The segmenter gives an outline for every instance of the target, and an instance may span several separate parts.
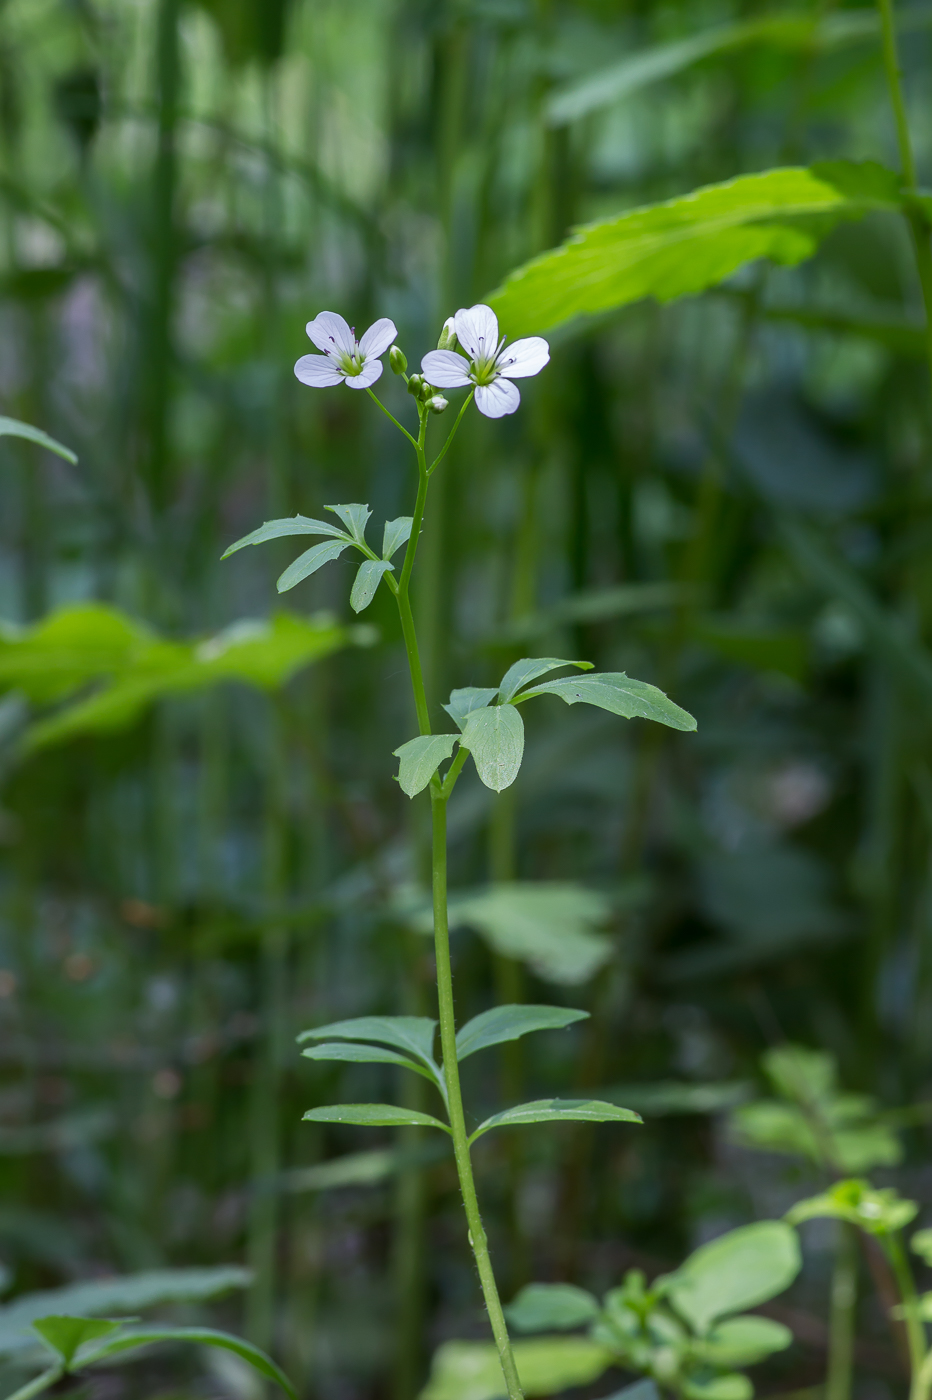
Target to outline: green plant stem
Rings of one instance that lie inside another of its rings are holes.
[[[9,1396],[7,1400],[30,1400],[33,1396],[38,1395],[49,1388],[62,1378],[63,1374],[62,1367],[56,1366],[42,1373]]]
[[[469,1231],[469,1238],[479,1273],[480,1281],[510,1400],[521,1400],[523,1394],[493,1270],[476,1192],[462,1102],[456,1051],[456,1032],[449,938],[447,900],[446,799],[437,787],[431,786],[433,852],[432,859],[433,913],[441,1044],[444,1070],[449,1097],[449,1114],[457,1170]]]
[[[891,1235],[887,1242],[886,1252],[892,1268],[903,1305],[910,1361],[911,1379],[910,1400],[919,1400],[921,1383],[928,1362],[925,1329],[919,1315],[917,1294],[912,1273],[904,1251],[900,1235]]]
[[[828,1365],[824,1400],[850,1400],[852,1385],[856,1306],[857,1298],[857,1239],[854,1228],[846,1222],[838,1221],[831,1294]]]

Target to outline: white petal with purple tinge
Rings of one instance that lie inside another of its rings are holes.
[[[359,341],[359,349],[365,357],[371,356],[378,357],[384,353],[396,338],[398,333],[394,323],[388,318],[381,318],[370,326]]]
[[[499,373],[510,378],[528,377],[538,374],[550,360],[549,344],[542,337],[529,337],[505,346],[496,363],[496,368]]]
[[[347,322],[339,314],[324,310],[312,321],[307,323],[306,330],[308,335],[317,348],[329,354],[337,352],[352,355],[355,350],[355,338]]]
[[[334,367],[333,363],[326,355],[315,355],[310,354],[300,357],[293,368],[296,376],[302,383],[315,387],[329,387],[340,383],[343,377]]]
[[[477,304],[471,308],[458,310],[454,318],[454,326],[458,340],[472,359],[481,358],[491,358],[497,349],[498,341],[498,321],[491,308],[483,304]]]
[[[358,375],[347,375],[344,380],[347,386],[354,389],[364,389],[369,387],[378,380],[383,370],[383,364],[378,358],[367,359]]]
[[[430,352],[423,357],[421,364],[422,373],[429,384],[435,387],[448,388],[462,387],[469,384],[469,363],[461,356],[449,350],[436,350]]]
[[[515,412],[520,404],[520,393],[516,386],[507,379],[498,378],[491,385],[476,387],[475,400],[479,411],[489,418],[499,418]]]

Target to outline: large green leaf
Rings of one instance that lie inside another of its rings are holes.
[[[506,673],[502,680],[499,691],[500,697],[503,703],[511,700],[523,686],[554,669],[570,666],[585,671],[593,670],[593,662],[566,660],[555,658],[523,658],[513,664]]]
[[[519,1331],[528,1332],[575,1329],[593,1321],[598,1316],[599,1306],[596,1297],[584,1290],[572,1284],[533,1284],[525,1285],[505,1311],[509,1322]]]
[[[288,1377],[266,1353],[244,1339],[216,1329],[195,1327],[162,1327],[154,1326],[125,1332],[97,1348],[89,1348],[78,1356],[77,1361],[82,1368],[102,1360],[113,1358],[122,1353],[157,1343],[176,1342],[217,1348],[233,1352],[247,1362],[261,1375],[279,1385],[292,1400],[296,1400],[296,1393]]]
[[[449,1128],[439,1120],[427,1114],[389,1104],[341,1104],[313,1109],[304,1113],[303,1120],[308,1121],[365,1126],[432,1126],[449,1133]]]
[[[614,1363],[611,1352],[584,1337],[558,1337],[514,1342],[513,1351],[523,1390],[528,1397],[551,1396],[567,1388],[590,1385]],[[418,1400],[500,1400],[506,1393],[498,1351],[493,1343],[451,1341],[443,1344],[434,1354],[429,1381]]]
[[[513,705],[507,704],[473,710],[466,719],[462,734],[462,745],[471,753],[481,780],[485,786],[496,792],[501,792],[514,782],[520,769],[524,751],[524,727],[522,718]]]
[[[641,717],[684,731],[693,731],[697,727],[695,719],[673,702],[655,686],[629,678],[625,673],[597,673],[592,675],[566,678],[544,683],[523,692],[514,698],[513,706],[540,695],[556,695],[570,705],[585,702],[626,718]]]
[[[296,1037],[299,1044],[311,1041],[342,1040],[359,1043],[374,1042],[386,1044],[404,1052],[423,1063],[429,1068],[434,1066],[433,1049],[437,1024],[436,1020],[424,1017],[386,1016],[364,1016],[344,1020],[305,1030]]]
[[[451,757],[460,735],[429,735],[418,737],[407,742],[394,751],[392,755],[400,759],[398,780],[403,792],[411,799],[426,788],[440,764]]]
[[[277,581],[277,592],[282,593],[289,590],[328,563],[339,557],[351,543],[344,539],[337,539],[324,542],[311,548],[297,558],[281,575]]]
[[[561,1029],[589,1016],[590,1012],[542,1005],[521,1004],[496,1006],[470,1020],[458,1032],[456,1038],[457,1060],[461,1061],[480,1050],[496,1044],[514,1040],[532,1032],[549,1029]]]
[[[588,1122],[628,1122],[643,1123],[642,1118],[632,1110],[598,1100],[546,1099],[522,1104],[494,1115],[482,1123],[471,1135],[470,1142],[474,1141],[489,1131],[499,1127],[519,1126],[549,1122],[583,1121]]]
[[[0,436],[13,436],[28,440],[41,446],[74,464],[78,463],[78,457],[73,451],[51,437],[42,430],[18,420],[4,416],[0,416]]]
[[[450,927],[468,925],[477,929],[497,953],[525,962],[538,976],[561,985],[576,986],[588,980],[612,957],[613,943],[596,930],[610,918],[611,904],[602,893],[567,882],[499,882],[482,891],[453,895],[450,900]],[[431,927],[425,918],[424,928]]]
[[[606,312],[648,297],[666,301],[712,288],[747,263],[762,257],[791,266],[811,256],[827,233],[842,220],[859,218],[871,211],[900,209],[900,179],[876,163],[832,162],[810,168],[787,167],[739,177],[657,204],[636,209],[577,230],[566,243],[517,269],[488,299],[510,337],[545,331],[579,315]]]
[[[663,1279],[665,1293],[675,1308],[699,1334],[707,1333],[714,1322],[733,1313],[749,1309],[781,1292],[793,1282],[802,1264],[796,1232],[783,1221],[763,1221],[730,1231],[696,1250],[675,1273]]]
[[[252,1276],[249,1270],[236,1266],[156,1270],[77,1283],[60,1288],[22,1295],[0,1309],[0,1355],[10,1354],[33,1347],[36,1340],[30,1324],[41,1318],[51,1316],[104,1316],[115,1313],[132,1314],[153,1306],[175,1302],[200,1302],[249,1285]]]
[[[221,558],[225,559],[245,546],[256,545],[271,540],[299,535],[320,535],[342,539],[348,539],[344,531],[332,523],[300,515],[269,521],[232,544],[227,548]]]

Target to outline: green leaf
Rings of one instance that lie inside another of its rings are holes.
[[[765,256],[782,265],[794,265],[813,255],[823,237],[841,220],[859,218],[873,210],[901,208],[900,179],[879,165],[835,162],[811,168],[789,167],[747,175],[581,228],[564,244],[515,270],[488,300],[509,337],[542,332],[579,315],[611,311],[649,296],[663,302],[714,287],[746,263]]]
[[[246,546],[255,545],[279,538],[300,535],[320,535],[342,539],[348,539],[344,532],[331,523],[300,515],[279,519],[267,522],[229,546],[220,559],[224,559]]]
[[[402,516],[393,520],[384,522],[382,556],[386,561],[390,559],[401,545],[409,539],[413,523],[413,517]]]
[[[802,1265],[796,1232],[783,1221],[763,1221],[730,1231],[696,1250],[675,1273],[663,1278],[663,1291],[675,1308],[700,1335],[708,1332],[713,1323],[728,1315],[769,1300],[792,1283]]]
[[[547,1029],[561,1029],[590,1016],[590,1012],[549,1006],[521,1004],[496,1006],[470,1020],[458,1032],[456,1038],[457,1060],[461,1061],[478,1051],[493,1045],[517,1039],[526,1034]]]
[[[501,792],[515,781],[522,761],[524,749],[524,726],[520,715],[513,705],[501,705],[471,711],[463,727],[462,745],[471,752],[481,781],[494,792]]]
[[[449,907],[451,928],[466,924],[477,929],[496,952],[525,962],[538,976],[561,985],[576,986],[588,980],[612,957],[613,945],[609,938],[594,931],[608,920],[612,908],[603,894],[568,882],[500,882],[478,892],[452,895]]]
[[[333,512],[344,522],[354,540],[359,544],[365,544],[365,529],[372,512],[366,504],[353,503],[340,505],[325,505],[325,509]]]
[[[16,419],[0,415],[0,436],[13,436],[31,441],[49,450],[73,464],[78,463],[78,457],[73,451],[57,441],[40,429]]]
[[[344,539],[337,539],[314,546],[301,555],[282,573],[277,582],[277,592],[282,593],[289,590],[326,564],[339,557],[350,544]]]
[[[585,661],[576,661],[553,658],[523,658],[512,665],[503,677],[499,691],[502,704],[510,701],[522,687],[538,677],[554,669],[567,666],[572,666],[585,671],[593,670],[593,663]]]
[[[303,1120],[308,1121],[365,1126],[414,1126],[418,1125],[435,1127],[449,1133],[449,1128],[439,1120],[427,1114],[389,1104],[342,1104],[313,1109],[304,1113]]]
[[[932,1229],[926,1228],[916,1232],[910,1239],[910,1249],[920,1257],[926,1265],[932,1266]]]
[[[400,759],[398,780],[403,792],[412,798],[426,788],[440,764],[451,756],[459,739],[459,735],[429,735],[416,738],[407,742],[394,751],[394,755]]]
[[[437,1024],[436,1020],[424,1017],[386,1016],[366,1016],[348,1019],[303,1031],[297,1038],[299,1045],[309,1041],[343,1040],[353,1042],[382,1042],[413,1056],[429,1068],[434,1067],[433,1050]]]
[[[471,1135],[470,1142],[474,1141],[487,1132],[498,1127],[515,1126],[558,1121],[611,1122],[643,1122],[640,1116],[632,1110],[601,1101],[591,1100],[547,1099],[522,1104],[494,1115],[482,1123]]]
[[[356,613],[363,611],[371,602],[383,575],[394,567],[389,561],[365,560],[359,567],[350,596],[350,605]]]
[[[453,719],[461,730],[470,714],[475,711],[487,707],[499,693],[497,688],[466,687],[452,690],[449,703],[442,706]]]
[[[721,1368],[742,1368],[757,1363],[775,1352],[788,1348],[793,1343],[793,1333],[789,1328],[778,1322],[762,1316],[749,1315],[730,1318],[718,1323],[702,1342],[693,1348],[698,1359]]]
[[[98,1316],[119,1313],[137,1313],[154,1306],[172,1302],[200,1302],[249,1285],[252,1279],[251,1271],[237,1266],[156,1270],[72,1284],[61,1288],[22,1295],[0,1309],[0,1355],[9,1355],[35,1345],[31,1324],[36,1320],[50,1316]]]
[[[585,1337],[563,1337],[517,1341],[513,1346],[515,1361],[524,1392],[529,1397],[548,1397],[568,1388],[590,1385],[613,1364],[612,1353]],[[452,1341],[442,1344],[434,1354],[429,1380],[418,1400],[500,1400],[506,1390],[497,1349],[493,1343]]]
[[[591,1322],[599,1315],[598,1300],[585,1290],[570,1284],[533,1284],[524,1286],[505,1311],[508,1320],[518,1331],[527,1332],[575,1329]]]
[[[258,1373],[277,1384],[292,1400],[296,1400],[296,1392],[287,1376],[266,1353],[244,1339],[215,1329],[195,1327],[152,1327],[124,1333],[101,1347],[79,1357],[80,1365],[86,1366],[129,1350],[162,1342],[182,1342],[200,1346],[207,1346],[231,1351],[249,1363]]]
[[[642,717],[681,731],[694,731],[697,727],[695,719],[673,702],[657,687],[628,677],[625,673],[598,673],[590,676],[555,680],[522,692],[512,703],[517,704],[536,696],[548,694],[556,695],[570,705],[585,702],[626,718]]]
[[[407,1056],[386,1048],[348,1042],[332,1042],[306,1048],[301,1052],[303,1057],[316,1061],[339,1062],[396,1064],[410,1069],[434,1081],[435,1076],[429,1073],[423,1065],[415,1062]]]
[[[919,1209],[915,1202],[900,1197],[895,1188],[874,1188],[866,1180],[850,1179],[836,1183],[825,1192],[797,1203],[787,1213],[787,1220],[794,1225],[809,1219],[826,1217],[846,1220],[870,1234],[881,1236],[901,1230],[914,1219]]]
[[[70,1365],[77,1351],[84,1343],[107,1336],[122,1327],[124,1319],[92,1319],[60,1315],[52,1315],[33,1321],[32,1328],[62,1359],[66,1367]],[[137,1319],[126,1319],[133,1322]]]
[[[683,1386],[683,1394],[686,1400],[752,1400],[754,1389],[748,1377],[737,1372],[698,1380],[694,1378],[686,1381]]]

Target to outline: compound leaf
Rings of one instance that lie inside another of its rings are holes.
[[[347,540],[345,533],[333,524],[300,515],[279,519],[267,522],[229,546],[220,558],[224,559],[246,546],[255,545],[278,538],[300,535],[323,535]]]
[[[497,1005],[470,1020],[458,1032],[456,1038],[457,1060],[461,1061],[478,1051],[493,1045],[517,1039],[526,1034],[545,1029],[562,1029],[577,1021],[588,1018],[590,1012],[543,1005]]]
[[[554,1121],[617,1122],[642,1122],[641,1116],[631,1110],[601,1101],[590,1100],[547,1099],[519,1105],[495,1115],[484,1121],[470,1138],[471,1143],[492,1129],[505,1126],[516,1126]]]
[[[556,1330],[570,1330],[592,1322],[599,1314],[598,1300],[585,1290],[570,1284],[544,1284],[532,1283],[522,1288],[513,1301],[505,1310],[509,1322],[520,1332],[532,1332]]]
[[[469,714],[463,728],[462,745],[471,752],[481,781],[494,792],[501,792],[513,783],[519,771],[524,751],[524,726],[520,715],[512,704],[476,709]]]
[[[657,687],[631,678],[623,673],[599,673],[587,676],[566,678],[544,683],[518,695],[512,703],[523,703],[526,699],[547,694],[556,695],[570,705],[582,702],[591,704],[625,718],[639,717],[651,720],[681,731],[694,731],[697,727],[695,719],[672,701]]]
[[[462,729],[468,717],[473,711],[488,707],[499,693],[498,688],[466,687],[452,690],[449,703],[442,706],[462,731]]]
[[[383,530],[383,537],[382,556],[384,560],[389,560],[401,545],[409,540],[413,522],[413,517],[402,516],[390,521],[386,521]]]
[[[503,677],[499,692],[502,703],[510,701],[523,686],[552,670],[566,666],[572,666],[584,671],[593,670],[593,662],[566,660],[554,658],[523,658],[512,665]]]
[[[449,1128],[439,1120],[427,1114],[389,1104],[342,1104],[309,1110],[303,1116],[303,1120],[329,1123],[365,1126],[394,1126],[417,1125],[436,1127],[449,1134]]]
[[[280,594],[287,591],[329,562],[339,557],[351,543],[343,537],[314,546],[301,555],[282,573],[277,582],[277,589]]]
[[[450,758],[459,739],[459,735],[428,735],[415,738],[402,745],[393,754],[400,759],[398,778],[402,791],[412,798],[426,788],[441,762]]]
[[[362,612],[371,602],[382,577],[386,572],[393,571],[394,566],[388,560],[365,560],[359,567],[350,596],[350,605],[356,613]]]
[[[368,505],[356,503],[337,505],[325,505],[325,509],[333,512],[342,520],[347,527],[354,541],[360,544],[365,544],[365,531],[366,525],[372,513]]]

